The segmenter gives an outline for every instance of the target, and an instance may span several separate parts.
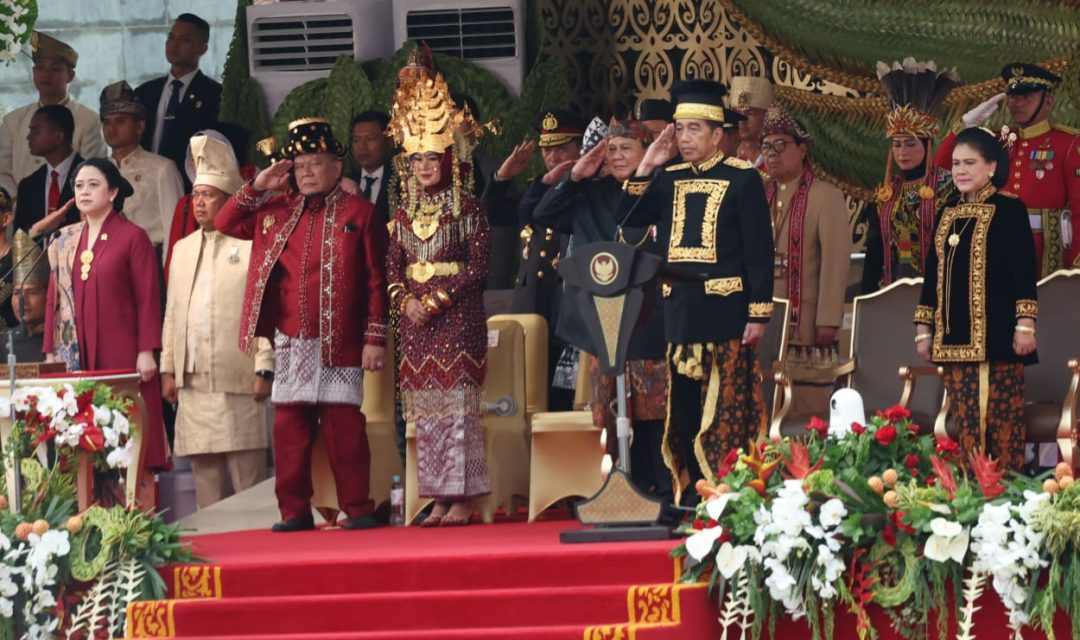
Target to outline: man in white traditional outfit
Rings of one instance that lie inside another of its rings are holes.
[[[214,229],[215,216],[223,204],[243,184],[232,150],[226,142],[203,135],[190,139],[196,174],[192,193],[193,213],[201,228],[177,242],[173,250],[168,283],[168,302],[164,319],[161,360],[163,395],[172,403],[179,401],[175,440],[175,453],[190,459],[195,478],[197,504],[200,509],[228,496],[228,482],[237,493],[265,479],[268,441],[266,398],[270,395],[274,366],[273,352],[269,340],[258,337],[254,357],[249,357],[236,345],[252,242],[225,236]]]
[[[110,158],[134,189],[134,194],[125,200],[124,213],[127,218],[146,231],[160,259],[162,258],[162,244],[167,239],[177,202],[184,194],[183,181],[174,163],[167,158],[147,151],[140,146],[140,140],[146,124],[147,109],[136,97],[131,87],[124,80],[109,85],[102,90],[100,105],[102,128],[106,141],[111,149]]]
[[[4,115],[0,124],[0,186],[15,195],[18,183],[44,164],[45,159],[31,154],[27,141],[31,119],[40,107],[50,104],[59,104],[68,108],[74,117],[75,129],[71,142],[74,149],[82,158],[105,157],[106,151],[96,112],[71,98],[67,91],[74,78],[78,53],[68,45],[44,33],[34,32],[32,36],[33,82],[39,94],[38,101],[11,111]]]

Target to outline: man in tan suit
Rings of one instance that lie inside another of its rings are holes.
[[[845,293],[850,265],[851,237],[843,194],[836,186],[814,177],[810,156],[810,135],[777,101],[766,112],[761,148],[770,179],[765,188],[772,218],[776,255],[774,275],[774,296],[789,299],[792,311],[788,359],[789,364],[800,367],[823,368],[834,366],[838,361],[838,332],[843,322]],[[832,383],[820,383],[816,385],[800,385],[795,394],[794,414],[827,416]]]
[[[195,136],[190,143],[196,171],[192,194],[193,213],[201,228],[177,242],[173,250],[164,323],[161,360],[163,394],[168,401],[180,404],[176,423],[175,454],[190,458],[195,478],[197,504],[201,509],[227,496],[228,480],[237,493],[265,479],[268,442],[266,403],[273,379],[274,359],[269,340],[260,339],[253,359],[239,349],[234,336],[239,334],[241,309],[252,243],[228,237],[216,231],[213,223],[220,207],[243,183],[228,144],[207,136]]]

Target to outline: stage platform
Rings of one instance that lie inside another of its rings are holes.
[[[271,480],[180,521],[190,530],[195,555],[208,562],[164,570],[170,600],[134,604],[129,611],[129,634],[134,637],[221,638],[260,640],[278,639],[381,640],[413,638],[628,639],[705,639],[719,636],[703,585],[675,585],[676,563],[668,556],[676,541],[564,545],[559,542],[560,531],[581,526],[565,517],[527,524],[524,517],[454,528],[382,527],[361,532],[330,528],[294,534],[273,534],[268,528],[278,518]]]

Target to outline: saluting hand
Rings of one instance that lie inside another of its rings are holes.
[[[638,177],[645,177],[650,175],[657,169],[678,155],[678,150],[675,138],[675,124],[668,124],[662,132],[650,145],[641,161],[635,174]]]
[[[571,171],[571,180],[576,182],[592,178],[597,175],[606,158],[606,154],[608,146],[608,141],[604,139],[576,161]]]
[[[500,180],[509,180],[523,173],[526,169],[536,148],[537,142],[529,140],[525,140],[518,144],[496,172],[496,177]]]
[[[561,162],[545,174],[541,179],[542,183],[549,186],[553,185],[561,180],[573,167],[577,161],[575,158]]]
[[[59,208],[54,211],[47,214],[43,218],[32,225],[29,232],[30,236],[35,238],[45,234],[50,233],[60,227],[66,218],[68,211],[74,206],[75,200],[72,198]]]
[[[279,160],[273,164],[257,174],[253,182],[254,188],[261,191],[271,190],[278,191],[285,191],[289,185],[290,172],[294,163],[290,160]]]

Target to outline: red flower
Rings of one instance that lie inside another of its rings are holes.
[[[905,457],[904,462],[905,466],[910,469],[914,469],[919,464],[920,460],[919,456],[916,454],[910,454]]]
[[[826,438],[829,426],[827,422],[816,416],[812,416],[805,428],[809,431],[816,432],[817,436],[822,439]]]
[[[696,530],[701,530],[705,528],[705,522],[699,518],[694,520],[692,524],[692,528]]]
[[[888,446],[897,436],[897,431],[895,427],[890,424],[879,429],[875,432],[874,437],[877,441],[879,443],[884,446]]]
[[[926,484],[931,487],[936,486],[937,482],[936,477],[932,476],[928,476],[926,480]]]
[[[858,435],[862,435],[867,430],[864,426],[858,422],[852,422],[851,426],[851,430]]]
[[[891,524],[886,524],[883,531],[882,535],[884,542],[890,546],[896,546],[896,534],[895,530]]]
[[[902,520],[906,515],[904,511],[892,511],[889,516],[891,524],[897,529],[901,530],[910,535],[914,535],[916,531],[913,526],[904,523]]]
[[[959,447],[958,443],[950,438],[938,436],[936,439],[936,449],[939,454],[944,455],[955,453],[959,451]]]
[[[909,410],[900,405],[895,405],[883,411],[880,415],[888,421],[894,423],[910,418],[911,414]]]
[[[82,436],[79,441],[79,447],[85,451],[90,452],[100,451],[104,445],[104,438],[103,433],[100,428],[93,424],[85,424]]]
[[[717,476],[718,478],[722,478],[730,474],[734,466],[738,462],[739,456],[739,451],[736,449],[731,449],[725,458],[723,464],[719,470]]]
[[[921,430],[920,426],[914,423],[909,423],[906,428],[908,433],[913,436],[918,436]]]

